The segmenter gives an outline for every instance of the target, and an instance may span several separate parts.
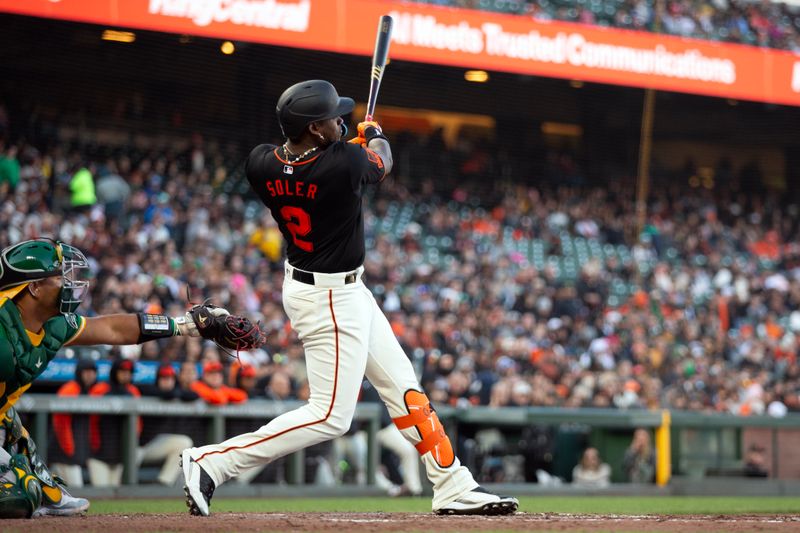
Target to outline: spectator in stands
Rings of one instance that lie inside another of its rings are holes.
[[[601,462],[598,450],[592,447],[588,447],[583,453],[580,461],[574,468],[572,472],[572,484],[578,487],[591,488],[603,488],[610,485],[611,469],[607,463]]]
[[[191,386],[193,391],[199,395],[206,403],[213,405],[224,405],[230,403],[241,403],[247,401],[249,395],[245,391],[224,385],[223,366],[221,363],[214,361],[207,361],[203,367],[203,374],[200,381],[195,381]]]
[[[298,399],[293,393],[292,381],[289,374],[283,371],[276,371],[270,375],[264,390],[266,399],[277,401],[284,401]]]
[[[180,455],[182,450],[193,445],[193,440],[179,429],[185,424],[183,417],[159,416],[152,416],[143,418],[143,427],[140,437],[141,446],[137,449],[137,460],[140,465],[163,462],[157,479],[162,485],[173,486],[181,473],[175,457]],[[155,390],[143,390],[144,394],[156,396],[164,400],[191,401],[197,399],[198,395],[190,390],[184,391],[177,387],[175,368],[168,362],[160,366],[157,371]]]
[[[186,361],[181,363],[177,379],[176,389],[180,389],[180,395],[188,394],[190,393],[196,395],[196,398],[200,398],[194,390],[194,386],[198,379],[197,363],[189,361]]]
[[[69,183],[69,188],[71,192],[71,205],[73,209],[86,211],[97,203],[93,173],[94,165],[77,165],[76,169]]]
[[[756,444],[752,444],[748,448],[744,458],[743,457],[744,467],[744,475],[748,477],[762,477],[764,478],[769,476],[769,472],[767,468],[767,463],[764,448]]]
[[[112,159],[107,161],[103,171],[99,173],[99,177],[96,184],[96,195],[98,201],[104,208],[106,218],[110,221],[122,222],[125,211],[125,205],[131,194],[131,186],[123,177],[118,174],[116,162]]]
[[[242,390],[248,394],[248,397],[253,397],[258,395],[257,384],[257,370],[253,365],[247,364],[241,364],[235,361],[230,368],[229,383],[231,387]]]
[[[14,192],[20,180],[20,165],[17,159],[18,147],[13,144],[6,146],[4,141],[0,138],[0,191],[6,190],[10,192]]]
[[[562,2],[553,2],[546,0],[511,1],[502,0],[474,2],[462,0],[415,0],[419,2],[516,14],[544,21],[555,19],[585,24],[617,27],[646,31],[657,31],[675,35],[705,39],[718,40],[793,50],[797,48],[797,38],[800,33],[800,13],[795,5],[783,3],[698,2],[674,0],[659,3],[652,0],[637,0],[624,2],[605,0],[594,2],[590,6],[582,7]]]
[[[178,401],[191,402],[200,398],[198,394],[189,387],[184,388],[179,385],[177,379],[177,374],[172,363],[163,363],[158,367],[155,384],[148,386],[142,386],[141,391],[143,395],[156,397],[166,401]],[[190,363],[189,367],[194,370],[194,365]]]
[[[200,360],[204,365],[207,363],[214,362],[221,363],[221,356],[219,348],[214,344],[210,342],[206,342],[203,346]]]
[[[503,407],[508,406],[510,401],[511,383],[507,380],[499,380],[492,386],[490,400],[488,405],[491,407]]]
[[[91,456],[86,460],[91,484],[100,487],[115,487],[121,484],[123,469],[123,445],[122,440],[125,417],[117,415],[92,415],[90,419],[90,442]],[[109,375],[109,381],[96,383],[90,390],[89,394],[96,397],[111,396],[118,396],[132,398],[137,398],[141,396],[139,389],[132,383],[134,364],[131,360],[117,359],[113,362]],[[137,431],[141,432],[141,419]]]
[[[509,405],[517,407],[526,407],[531,405],[531,397],[533,390],[530,384],[526,381],[522,380],[518,380],[512,385],[510,393]]]
[[[631,443],[624,454],[623,463],[623,469],[629,482],[636,483],[652,483],[654,479],[655,469],[655,452],[652,447],[650,434],[648,430],[641,428],[636,429]]]
[[[50,440],[49,457],[53,473],[59,476],[71,487],[82,487],[84,483],[83,472],[89,451],[89,415],[55,413],[52,417],[55,439]],[[90,390],[97,382],[97,365],[93,360],[84,358],[77,361],[74,379],[62,385],[57,391],[57,395],[61,397],[74,397],[84,395],[88,395]]]
[[[180,366],[174,391],[172,394],[166,393],[166,396],[172,396],[175,402],[177,397],[182,401],[204,401],[194,389],[195,384],[199,383],[198,378],[197,364],[194,358],[188,359],[179,365]],[[192,419],[188,418],[179,421],[178,431],[177,432],[188,436],[196,443],[206,442],[208,435],[203,424],[198,423],[197,419]],[[200,352],[199,343],[191,344],[187,343],[187,348],[195,345],[198,357]]]

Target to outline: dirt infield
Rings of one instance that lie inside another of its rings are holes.
[[[520,513],[507,517],[441,517],[430,514],[410,513],[220,513],[207,517],[191,517],[185,514],[156,514],[100,515],[64,518],[49,517],[33,520],[4,520],[1,529],[5,532],[31,532],[38,531],[51,533],[70,532],[143,532],[166,531],[172,532],[287,531],[309,532],[314,531],[366,532],[401,531],[405,532],[510,531],[556,531],[675,532],[794,531],[800,530],[800,516],[777,515],[725,516],[658,516],[582,515],[538,513]]]

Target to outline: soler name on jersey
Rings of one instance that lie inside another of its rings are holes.
[[[303,197],[311,199],[315,199],[315,195],[317,191],[317,184],[306,184],[301,181],[293,181],[282,179],[266,180],[266,187],[271,197],[282,196],[292,196]]]

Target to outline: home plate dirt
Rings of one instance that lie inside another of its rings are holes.
[[[192,517],[185,514],[155,514],[99,515],[66,518],[48,517],[32,520],[3,520],[3,531],[18,532],[45,531],[49,533],[68,532],[149,532],[162,531],[177,532],[282,531],[309,532],[313,531],[368,532],[398,531],[407,532],[517,531],[560,531],[670,532],[793,531],[800,531],[800,516],[780,515],[717,516],[681,515],[644,515],[640,516],[521,513],[504,517],[442,517],[431,514],[405,513],[216,513],[209,517]]]

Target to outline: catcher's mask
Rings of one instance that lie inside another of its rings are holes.
[[[77,321],[74,314],[79,306],[90,282],[79,278],[88,271],[88,261],[82,252],[74,247],[57,241],[41,239],[42,240],[31,240],[7,247],[0,252],[0,296],[12,298],[24,289],[31,282],[51,277],[62,276],[62,285],[59,297],[60,299],[59,312],[64,315],[72,327],[77,327]]]
[[[350,113],[354,106],[354,101],[348,97],[340,97],[332,84],[323,80],[310,80],[295,84],[285,90],[278,100],[276,111],[280,126],[284,136],[290,139],[296,139],[302,134],[307,125],[313,122],[339,117]]]

